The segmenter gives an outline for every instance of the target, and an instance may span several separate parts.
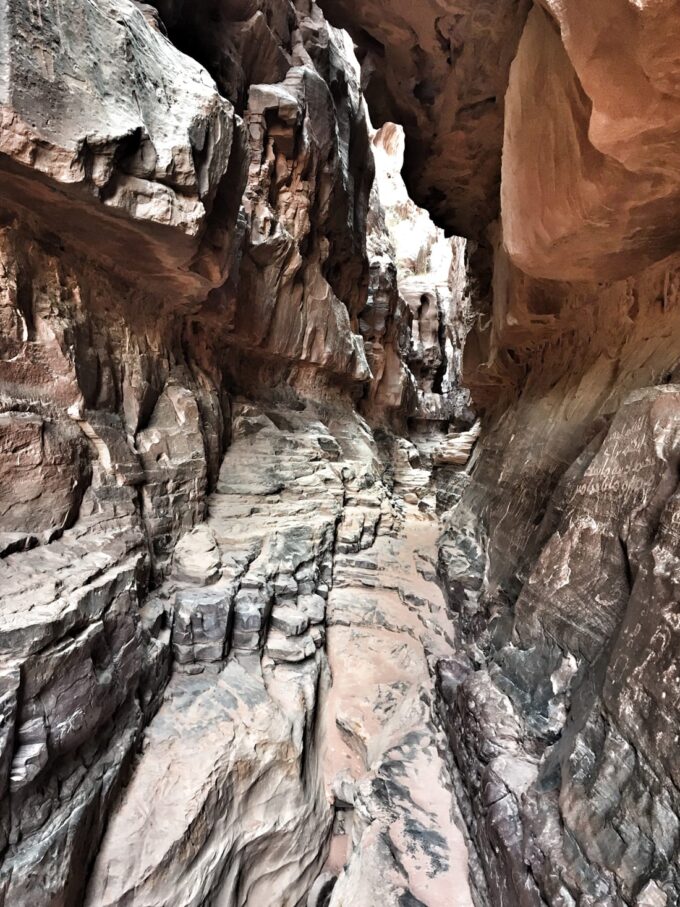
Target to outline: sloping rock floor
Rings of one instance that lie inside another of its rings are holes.
[[[473,903],[468,886],[467,852],[451,784],[445,740],[437,721],[434,689],[437,663],[452,652],[456,633],[434,577],[438,523],[427,487],[427,470],[408,486],[409,503],[387,485],[370,430],[351,410],[269,409],[242,403],[235,409],[234,440],[224,460],[207,521],[183,537],[175,553],[172,576],[143,607],[144,629],[173,650],[174,668],[161,705],[145,733],[143,751],[113,813],[90,880],[86,902],[89,907],[235,905],[254,907],[417,905],[467,907]]]

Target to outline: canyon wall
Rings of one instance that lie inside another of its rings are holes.
[[[388,881],[394,903],[416,889],[431,903],[454,878],[467,888],[467,851],[454,809],[442,724],[434,712],[434,661],[448,652],[454,630],[435,580],[434,556],[420,555],[405,526],[422,523],[427,546],[435,551],[436,505],[416,447],[403,437],[410,417],[445,436],[447,426],[471,421],[453,346],[453,300],[447,283],[455,252],[422,211],[406,212],[423,234],[423,250],[408,271],[419,285],[405,301],[388,211],[374,182],[374,154],[392,155],[395,181],[403,148],[370,129],[351,41],[327,24],[315,2],[279,0],[144,4],[71,0],[57,3],[0,3],[0,618],[2,729],[0,736],[0,903],[12,907],[144,904],[322,904],[347,861],[352,903],[371,903]],[[351,678],[363,669],[362,697],[339,683],[352,650]],[[356,610],[385,572],[389,594]],[[401,803],[384,803],[383,785],[402,792]]]
[[[677,674],[677,385],[679,296],[676,144],[678,100],[677,11],[673,3],[618,0],[593,5],[571,0],[523,5],[455,4],[455,30],[442,34],[442,20],[424,4],[350,3],[328,0],[322,4],[333,21],[344,23],[363,47],[365,85],[386,85],[386,117],[403,110],[407,139],[405,179],[446,224],[464,230],[477,244],[468,257],[470,295],[478,314],[463,348],[463,379],[483,417],[482,437],[462,501],[445,516],[448,527],[440,547],[440,572],[452,608],[458,613],[466,654],[441,667],[441,694],[460,781],[461,803],[483,864],[494,905],[670,905],[678,902]],[[487,110],[503,127],[482,130],[443,98],[450,80],[459,99],[476,90],[493,61],[496,84]],[[419,165],[423,142],[434,150],[450,138],[447,173]],[[484,164],[492,160],[500,184],[483,205],[460,210],[462,199],[490,186]],[[466,141],[476,141],[478,172],[454,158]],[[421,94],[423,79],[432,77],[437,86],[429,103]],[[473,75],[463,67],[468,52],[482,58]],[[454,136],[445,129],[447,116],[461,131]],[[488,53],[475,42],[487,37]]]
[[[413,2],[314,0],[61,0],[57,3],[0,0],[0,705],[0,903],[9,907],[248,905],[252,907],[628,906],[672,907],[680,897],[677,729],[677,621],[680,308],[678,15],[672,0]]]

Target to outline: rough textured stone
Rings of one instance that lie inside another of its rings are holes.
[[[554,494],[555,511],[544,520],[540,553],[534,559],[511,614],[504,612],[498,591],[494,603],[489,574],[494,565],[457,530],[448,541],[444,564],[451,597],[486,656],[484,667],[461,677],[451,676],[444,688],[450,716],[450,737],[475,817],[476,838],[499,904],[558,902],[562,898],[603,898],[628,904],[649,877],[667,894],[676,890],[674,835],[660,830],[674,828],[676,810],[672,763],[665,762],[664,701],[672,692],[672,675],[666,672],[655,696],[645,674],[653,661],[655,678],[674,643],[672,634],[657,632],[669,599],[668,566],[673,559],[672,524],[676,486],[674,451],[677,415],[677,388],[671,385],[630,394],[611,423]],[[504,792],[486,803],[484,791],[492,785]],[[641,640],[648,614],[653,613],[647,639]],[[656,805],[647,809],[642,803],[652,794]],[[525,866],[531,867],[531,886],[526,885]],[[485,626],[478,619],[485,610],[490,617]]]
[[[0,182],[6,202],[35,209],[42,220],[91,254],[97,250],[115,270],[155,281],[163,279],[188,294],[206,292],[215,278],[223,278],[230,258],[219,255],[220,249],[207,247],[208,261],[202,262],[201,238],[221,183],[227,173],[236,122],[232,105],[220,95],[203,68],[177,51],[158,28],[152,27],[135,4],[122,0],[101,5],[76,1],[34,11],[9,0],[2,5],[3,47],[0,105]]]
[[[242,30],[242,40],[232,45],[242,77],[231,83],[217,70],[213,79],[199,61],[179,51],[154,10],[122,0],[107,4],[73,2],[46,9],[6,2],[0,9],[0,409],[0,515],[3,681],[1,898],[16,905],[79,904],[112,806],[134,762],[144,728],[162,706],[167,679],[198,671],[213,679],[231,650],[258,653],[264,644],[271,607],[306,595],[309,615],[300,606],[300,620],[318,625],[305,642],[315,665],[322,658],[324,599],[332,579],[328,559],[314,567],[305,559],[331,542],[335,513],[263,544],[258,537],[224,550],[201,524],[230,436],[239,437],[238,418],[232,426],[227,382],[233,387],[241,353],[260,351],[290,384],[327,385],[336,396],[371,380],[355,316],[366,297],[366,214],[372,171],[369,134],[348,44],[327,26],[314,5],[299,10],[283,0],[245,29],[234,5],[223,12],[231,34]],[[318,422],[300,458],[321,464],[339,459],[339,442]],[[255,301],[267,308],[276,296],[281,304],[262,344],[248,339]],[[248,382],[265,390],[270,378],[255,355]],[[252,41],[269,36],[269,57],[256,67]],[[278,242],[288,243],[289,277],[276,269]],[[281,451],[263,450],[263,489]],[[314,848],[323,848],[325,819],[309,830]],[[243,430],[257,432],[257,419],[279,432],[260,410],[251,424],[243,414]],[[297,285],[304,285],[308,311],[300,317]],[[270,100],[280,96],[282,121],[274,122]],[[279,222],[270,232],[267,211]]]
[[[437,533],[436,520],[410,508],[395,538],[381,536],[369,551],[372,557],[370,590],[365,576],[368,564],[360,553],[336,562],[335,584],[329,596],[327,651],[334,680],[324,717],[328,738],[326,778],[332,779],[337,821],[328,865],[337,869],[350,856],[333,890],[329,904],[394,905],[406,903],[443,904],[454,889],[459,905],[473,904],[467,883],[467,860],[464,840],[452,817],[457,811],[442,753],[441,732],[433,714],[432,671],[439,658],[451,648],[455,634],[438,587],[418,572],[417,551],[428,550]]]
[[[207,588],[202,578],[178,592],[171,643],[183,671],[222,658],[225,630],[233,652],[217,677],[188,678],[178,671],[169,681],[164,702],[146,731],[144,749],[130,783],[109,824],[88,890],[87,904],[198,904],[209,898],[235,903],[289,904],[331,888],[341,838],[348,842],[349,824],[338,832],[337,797],[330,790],[340,764],[351,769],[342,786],[345,810],[357,784],[355,850],[334,889],[371,903],[383,872],[394,878],[392,904],[409,895],[435,907],[452,880],[465,887],[465,843],[449,816],[455,805],[441,754],[442,733],[431,707],[436,659],[450,647],[454,635],[439,588],[418,573],[415,551],[432,543],[438,528],[433,514],[423,517],[416,509],[404,518],[373,470],[378,456],[362,421],[345,407],[336,407],[328,421],[338,425],[335,445],[318,443],[333,437],[309,402],[303,411],[236,404],[234,440],[224,459],[217,491],[210,497],[206,528],[225,560],[241,566]],[[391,591],[370,609],[362,593],[363,553],[340,562],[341,515],[349,508],[355,523],[360,499],[370,521],[384,500],[394,536],[372,534],[364,548],[386,574],[378,578]],[[272,494],[267,478],[277,449],[289,453],[279,464],[277,490]],[[313,589],[327,587],[329,638],[323,634],[325,599]],[[228,599],[236,611],[233,632],[226,621]],[[357,745],[372,755],[362,762],[351,757]],[[385,802],[385,789],[399,792],[399,805]],[[330,845],[332,876],[321,873]],[[382,830],[374,852],[372,842],[378,822]],[[257,825],[246,818],[256,803]],[[338,747],[338,728],[349,742]],[[252,610],[238,610],[243,599]],[[391,833],[391,852],[384,844]]]
[[[680,270],[677,248],[677,17],[671,0],[412,2],[323,0],[330,16],[351,28],[361,60],[312,0],[158,0],[153,6],[121,0],[25,4],[4,0],[0,10],[0,903],[22,907],[238,905],[474,905],[478,907],[670,907],[678,901],[677,556]],[[469,236],[446,238],[430,217]],[[379,130],[370,127],[361,85]]]
[[[3,472],[0,488],[0,515],[3,531],[17,533],[53,532],[65,528],[74,521],[89,477],[89,465],[85,440],[76,426],[56,426],[31,413],[10,412],[0,414],[0,454]]]
[[[417,207],[408,195],[401,173],[404,157],[404,133],[401,127],[388,123],[375,133],[372,143],[377,165],[373,219],[369,224],[369,250],[372,254],[368,305],[359,318],[363,336],[372,339],[367,351],[374,376],[367,412],[375,419],[394,407],[412,418],[431,423],[466,422],[470,419],[469,396],[460,381],[460,354],[469,304],[461,279],[468,244],[460,238],[447,239],[442,230],[437,228],[426,211]]]
[[[509,71],[530,5],[522,0],[486,0],[442,5],[433,0],[388,2],[369,0],[359,6],[346,0],[323,0],[321,5],[331,21],[349,29],[360,48],[366,93],[374,120],[380,126],[386,121],[404,124],[408,137],[405,173],[407,185],[416,202],[431,212],[435,220],[458,234],[475,236],[496,216],[498,208],[498,184],[503,133],[503,98],[507,87]]]
[[[320,54],[319,71],[315,70],[304,46],[297,49],[301,64],[290,68],[281,84],[251,86],[246,114],[250,165],[245,200],[248,234],[236,298],[232,300],[229,286],[225,292],[226,318],[234,322],[234,342],[240,349],[257,349],[284,360],[312,364],[354,383],[371,377],[361,340],[352,331],[352,323],[365,295],[365,242],[362,226],[372,176],[368,139],[356,82],[350,72],[337,73],[337,38],[322,24]],[[338,129],[332,92],[323,75],[333,84],[342,84],[345,130]],[[362,170],[349,170],[349,152],[362,156]]]

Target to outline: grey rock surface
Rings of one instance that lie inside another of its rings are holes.
[[[680,278],[677,238],[678,23],[671,0],[561,0],[461,3],[322,0],[321,5],[357,39],[331,26],[314,0],[0,1],[0,903],[5,907],[406,907],[672,907],[680,900],[677,634]],[[430,216],[475,238],[445,237]],[[429,212],[409,199],[401,170]]]
[[[624,400],[611,422],[567,472],[553,494],[554,511],[546,514],[540,546],[510,613],[493,600],[489,580],[494,554],[489,541],[475,532],[475,521],[465,517],[465,494],[441,550],[441,568],[451,601],[466,628],[471,661],[466,671],[443,669],[441,684],[451,743],[461,780],[468,817],[498,904],[541,904],[581,899],[626,904],[648,896],[671,904],[679,885],[676,870],[676,800],[667,706],[674,675],[663,669],[676,645],[672,631],[661,630],[673,598],[674,520],[676,489],[677,386],[669,385],[635,391]]]
[[[244,565],[227,589],[224,577],[208,587],[200,577],[177,592],[172,637],[176,666],[159,710],[145,732],[144,747],[130,783],[111,818],[91,877],[86,904],[202,904],[208,899],[237,904],[285,905],[332,891],[330,905],[348,889],[357,903],[374,903],[384,879],[391,878],[387,905],[412,892],[434,907],[451,883],[466,888],[466,850],[461,834],[449,816],[456,806],[441,751],[443,737],[433,712],[434,664],[455,636],[439,589],[417,572],[414,551],[435,540],[436,517],[401,511],[374,472],[378,459],[357,458],[342,442],[361,440],[374,452],[364,423],[344,407],[333,411],[332,421],[342,425],[335,445],[318,443],[333,437],[309,402],[302,411],[234,403],[235,430],[201,535],[214,539],[222,557]],[[379,601],[380,627],[391,629],[377,636],[361,585],[364,560],[342,560],[343,514],[347,509],[355,522],[359,498],[376,529],[366,548],[389,591]],[[288,452],[278,463],[276,493],[272,493],[266,480],[277,449]],[[349,863],[334,888],[329,883],[342,868],[336,858],[344,843]],[[314,590],[323,585],[328,591],[329,614],[324,622],[325,599]],[[339,810],[354,811],[357,818],[339,823]],[[346,769],[340,788],[333,781],[341,767]],[[399,798],[385,800],[385,785]],[[217,675],[204,669],[224,665]],[[227,620],[234,609],[233,630]]]
[[[112,806],[135,767],[146,727],[166,701],[169,679],[216,678],[233,650],[260,659],[273,605],[285,609],[305,594],[310,615],[300,609],[297,630],[312,620],[317,630],[305,634],[302,663],[322,660],[324,598],[331,583],[330,555],[335,509],[309,524],[302,519],[266,543],[257,531],[241,545],[224,545],[204,521],[212,489],[235,482],[234,508],[257,499],[250,462],[219,474],[230,437],[269,424],[285,450],[290,443],[260,409],[249,424],[246,405],[232,422],[229,387],[240,350],[250,349],[240,314],[257,298],[281,300],[263,352],[293,386],[329,382],[336,397],[370,380],[360,336],[351,321],[364,296],[365,221],[371,175],[368,132],[356,77],[343,54],[345,45],[313,5],[303,11],[282,0],[269,18],[257,10],[249,30],[235,8],[224,9],[224,35],[242,74],[238,85],[182,52],[156,11],[127,1],[69,3],[34,7],[8,2],[0,6],[0,580],[3,728],[0,764],[0,900],[17,905],[80,905]],[[318,420],[291,470],[311,480],[314,466],[340,456],[339,444]],[[290,283],[279,272],[265,212],[270,203],[290,259]],[[262,447],[261,488],[280,486],[274,465],[282,450]],[[245,385],[266,390],[269,366],[255,357]],[[293,104],[279,107],[294,140],[272,120],[270,102],[280,96]],[[292,284],[306,286],[310,323],[301,320]],[[254,39],[269,42],[270,54],[260,67],[252,65]],[[298,186],[286,189],[281,165],[288,153]],[[310,826],[310,842],[322,849],[324,820]],[[252,281],[260,268],[270,276],[267,298]],[[242,120],[251,84],[251,145]],[[306,214],[292,203],[307,193]]]

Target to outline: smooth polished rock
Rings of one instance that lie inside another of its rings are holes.
[[[680,201],[673,136],[680,121],[680,96],[673,78],[680,62],[676,48],[678,27],[673,3],[610,1],[596,8],[578,0],[549,2],[531,12],[512,67],[506,105],[502,185],[502,210],[504,241],[514,263],[531,276],[563,280],[602,280],[626,277],[674,252],[678,245],[677,217]]]

